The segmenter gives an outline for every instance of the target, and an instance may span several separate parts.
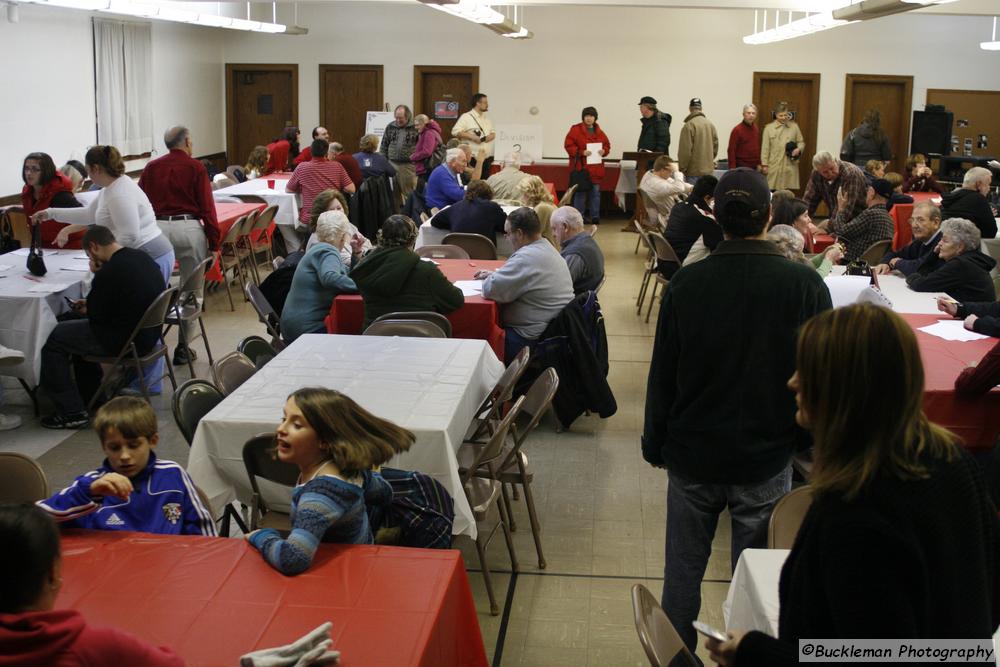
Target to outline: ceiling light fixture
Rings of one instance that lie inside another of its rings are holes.
[[[992,41],[980,43],[980,48],[984,50],[1000,51],[1000,41],[997,40],[997,17],[993,17]]]
[[[517,6],[514,7],[514,19],[509,18],[486,3],[475,0],[418,0],[423,4],[432,8],[468,21],[482,25],[503,36],[514,39],[528,39],[533,37],[533,33],[517,23]]]
[[[306,34],[307,30],[296,26],[291,28],[277,22],[271,23],[234,18],[217,14],[201,13],[177,8],[152,2],[135,2],[131,0],[21,0],[26,3],[92,11],[99,11],[134,17],[184,23],[203,26],[269,33]]]

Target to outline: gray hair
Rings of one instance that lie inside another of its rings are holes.
[[[581,213],[574,206],[560,206],[551,214],[550,221],[550,225],[560,224],[564,224],[570,229],[574,231],[582,231],[584,223]]]
[[[749,104],[744,105],[742,109],[743,112],[748,111],[746,110],[752,109],[755,111],[759,111],[756,105],[752,103],[747,103]]]
[[[325,211],[319,215],[316,224],[316,234],[319,241],[332,244],[344,233],[348,230],[349,221],[346,215],[341,211]]]
[[[329,147],[329,153],[338,154],[344,151],[344,147],[341,143],[337,142],[330,142]]]
[[[413,122],[428,123],[430,119],[426,114],[419,114],[414,117]]]
[[[181,146],[190,135],[189,129],[183,126],[176,126],[167,130],[164,134],[164,143],[169,150]]]
[[[913,207],[914,212],[919,208],[923,208],[927,210],[928,217],[933,220],[939,223],[941,222],[942,216],[941,208],[929,200],[923,200],[915,203]]]
[[[965,251],[978,250],[981,243],[981,233],[979,229],[975,224],[968,220],[963,218],[951,218],[942,222],[940,230],[943,236],[947,236],[953,241],[962,245]]]
[[[783,256],[787,259],[801,263],[809,263],[803,253],[805,242],[803,235],[796,229],[790,225],[780,224],[771,228],[767,233],[767,239],[775,243]]]
[[[459,155],[464,154],[464,151],[460,148],[457,147],[446,150],[445,161],[448,165],[459,157]]]
[[[815,154],[812,160],[813,168],[822,166],[822,165],[835,163],[838,160],[828,151],[820,151]]]
[[[966,172],[963,179],[963,188],[970,189],[974,187],[980,182],[984,180],[988,182],[992,182],[992,173],[987,169],[983,167],[973,167]]]

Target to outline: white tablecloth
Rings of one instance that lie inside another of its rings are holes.
[[[475,522],[460,483],[455,455],[476,409],[503,373],[503,366],[485,340],[436,339],[335,335],[302,335],[200,421],[191,450],[188,469],[196,484],[206,493],[215,512],[237,497],[246,502],[251,493],[241,454],[244,442],[254,435],[276,429],[287,395],[304,386],[322,386],[342,391],[371,412],[413,431],[417,439],[411,450],[393,459],[387,466],[419,471],[434,476],[453,496],[455,508],[454,534],[476,535]],[[281,500],[269,502],[277,508],[288,505],[290,497],[286,492]]]
[[[21,351],[25,356],[25,361],[15,366],[0,366],[0,374],[21,378],[31,386],[38,386],[40,373],[40,352],[52,330],[57,325],[56,316],[68,310],[64,297],[75,299],[82,298],[84,282],[91,280],[86,256],[82,250],[44,250],[43,258],[47,269],[46,275],[38,279],[26,270],[27,249],[22,250],[0,255],[0,265],[7,267],[0,270],[0,344]],[[43,286],[53,286],[56,290],[49,292],[28,292]],[[66,270],[70,268],[85,270]]]
[[[415,244],[415,248],[419,248],[425,245],[441,245],[445,236],[452,232],[451,231],[434,227],[431,222],[431,218],[421,224]],[[508,239],[503,235],[499,233],[497,235],[497,255],[506,257],[513,253],[513,249]],[[505,214],[508,215],[519,207],[517,206],[501,205]]]
[[[736,567],[726,599],[723,605],[723,615],[727,631],[739,631],[759,630],[776,638],[778,631],[779,602],[778,589],[781,568],[791,551],[780,549],[746,549],[742,553]]]
[[[298,218],[300,205],[300,195],[285,192],[288,179],[273,179],[261,178],[251,180],[214,191],[213,196],[218,197],[232,197],[236,195],[255,195],[260,196],[267,201],[268,205],[277,205],[278,209],[274,219],[275,224],[294,226]],[[275,188],[272,190],[267,188],[267,180],[275,180]]]
[[[926,292],[915,292],[906,285],[905,278],[898,275],[886,274],[877,276],[879,290],[891,303],[892,309],[898,313],[923,314],[941,314],[937,307],[936,302],[937,297],[947,297],[946,293]],[[846,267],[842,266],[835,266],[831,272],[831,276],[843,275]],[[867,301],[879,303],[876,299],[866,298]]]

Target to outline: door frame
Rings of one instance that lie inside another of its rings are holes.
[[[319,123],[326,123],[326,110],[325,89],[324,85],[325,79],[325,74],[330,71],[377,71],[377,77],[378,95],[381,100],[380,104],[380,108],[385,106],[384,83],[384,66],[380,64],[350,64],[346,65],[336,64],[321,64],[318,66],[319,80],[318,84],[319,90]]]
[[[845,78],[845,95],[843,129],[842,136],[846,137],[848,132],[854,127],[851,121],[850,114],[853,103],[853,82],[897,84],[904,83],[904,96],[908,105],[901,115],[903,123],[903,135],[905,139],[907,156],[909,147],[912,113],[913,89],[913,76],[897,75],[879,75],[846,73]],[[894,156],[895,162],[902,164],[906,160],[901,156]]]
[[[232,165],[233,153],[235,146],[235,117],[233,79],[233,75],[240,72],[252,72],[269,71],[290,72],[292,76],[292,114],[294,122],[298,124],[298,64],[277,64],[225,63],[226,123],[226,149],[228,162]]]
[[[438,66],[414,65],[413,74],[413,114],[424,113],[433,118],[433,108],[429,114],[427,110],[421,111],[424,101],[422,87],[424,74],[471,74],[473,94],[479,92],[479,66]],[[465,104],[459,108],[467,110],[469,100],[465,100]]]
[[[821,73],[758,72],[756,70],[753,74],[753,93],[752,100],[759,105],[761,98],[762,80],[775,80],[811,83],[811,97],[810,101],[811,113],[804,137],[806,144],[806,149],[801,158],[801,163],[811,165],[811,159],[820,148],[817,146]],[[808,177],[804,179],[800,178],[800,188],[805,189]],[[770,121],[770,109],[768,109],[765,124]],[[797,117],[796,122],[801,129],[802,124]],[[800,167],[800,177],[802,172]]]

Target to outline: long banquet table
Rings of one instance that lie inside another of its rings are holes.
[[[234,667],[246,652],[289,644],[326,621],[331,621],[332,648],[341,652],[341,667],[466,665],[484,667],[487,662],[474,604],[460,553],[453,550],[425,550],[390,547],[321,544],[311,569],[299,576],[287,577],[272,569],[245,540],[189,536],[170,536],[108,531],[66,531],[62,538],[62,586],[55,606],[79,610],[90,624],[120,628],[154,645],[171,647],[190,666]]]
[[[340,390],[368,410],[414,432],[417,440],[409,451],[393,458],[388,466],[427,473],[442,483],[453,497],[455,506],[454,534],[476,535],[476,526],[458,475],[456,452],[478,407],[505,369],[485,340],[415,338],[308,334],[299,337],[198,422],[187,469],[217,514],[226,504],[237,498],[246,502],[252,495],[242,457],[242,445],[252,436],[276,429],[287,395],[304,386],[320,386]],[[281,510],[291,503],[288,487],[264,487],[262,493],[267,504]]]
[[[505,334],[500,322],[500,313],[498,303],[480,296],[466,296],[464,305],[447,316],[453,327],[452,338],[480,339],[487,341],[499,359],[503,360]],[[327,332],[339,334],[362,334],[364,318],[364,305],[361,295],[355,294],[337,296],[326,319]],[[447,278],[453,283],[460,280],[472,280],[475,272],[481,269],[494,270],[503,265],[503,261],[436,259],[436,263]]]

